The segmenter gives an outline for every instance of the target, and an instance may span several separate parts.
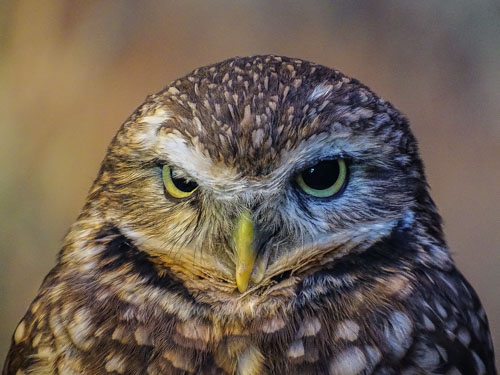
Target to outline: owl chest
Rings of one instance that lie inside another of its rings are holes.
[[[222,374],[371,374],[376,372],[388,354],[395,355],[398,350],[404,355],[405,341],[411,334],[411,329],[400,324],[397,329],[384,331],[384,340],[400,340],[402,346],[389,348],[381,342],[376,342],[376,336],[365,320],[354,317],[339,319],[328,312],[320,309],[301,316],[295,312],[242,322],[227,320],[220,322],[214,317],[180,319],[179,315],[163,315],[150,310],[143,314],[125,309],[102,314],[94,314],[91,308],[79,307],[68,313],[56,307],[43,316],[41,327],[47,330],[42,339],[34,338],[31,345],[41,360],[35,366],[58,367],[59,373],[98,374]],[[404,323],[405,315],[393,315]],[[33,327],[40,325],[34,321]]]
[[[304,318],[298,322],[275,317],[246,324],[227,323],[223,325],[209,324],[194,320],[165,322],[163,327],[152,325],[148,327],[142,325],[115,328],[108,338],[109,343],[98,347],[105,348],[106,353],[102,352],[89,357],[100,357],[105,370],[120,373],[136,373],[132,369],[141,369],[141,373],[154,374],[274,374],[329,374],[333,370],[370,374],[373,367],[370,363],[378,360],[381,354],[375,346],[361,345],[365,340],[360,326],[352,320],[346,320],[336,328],[337,339],[332,337],[331,327],[327,326],[327,322],[316,316]]]
[[[395,313],[393,319],[398,320],[398,328],[384,330],[369,323],[372,319],[359,312],[350,314],[346,308],[340,308],[330,300],[301,308],[278,309],[273,313],[251,319],[241,320],[208,311],[197,314],[201,309],[189,307],[188,302],[177,299],[164,306],[157,304],[133,304],[115,300],[101,306],[88,300],[84,306],[69,304],[54,307],[46,319],[55,343],[54,362],[58,368],[79,368],[76,373],[87,374],[109,373],[114,374],[250,374],[372,374],[376,369],[387,350],[400,350],[402,355],[407,348],[406,342],[412,332],[408,316],[401,312]],[[401,348],[391,348],[378,342],[375,331],[384,332],[384,340],[394,342],[394,337],[401,341]]]

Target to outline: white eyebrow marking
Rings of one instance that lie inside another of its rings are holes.
[[[156,141],[157,135],[157,131],[160,126],[168,120],[172,118],[172,113],[163,108],[158,108],[153,114],[138,118],[136,123],[140,126],[138,131],[134,138],[135,142],[142,144],[147,147],[150,147]]]
[[[227,189],[233,190],[236,189],[244,189],[245,185],[245,181],[238,174],[235,169],[224,164],[215,162],[199,148],[191,145],[181,136],[175,133],[171,133],[158,139],[158,144],[160,152],[166,156],[169,162],[183,169],[195,180],[201,185],[210,185],[213,189],[223,191]]]
[[[322,97],[324,97],[328,95],[332,89],[334,85],[327,85],[323,83],[322,83],[317,86],[314,89],[308,98],[309,101],[313,101]]]
[[[172,118],[171,113],[162,108],[160,108],[151,115],[146,116],[139,119],[138,123],[146,123],[152,125],[159,125],[168,120]]]
[[[176,165],[185,169],[191,174],[210,170],[214,166],[211,160],[199,150],[193,147],[188,146],[186,140],[173,134],[169,134],[165,138],[161,140],[162,145],[161,146],[165,151],[170,161]]]

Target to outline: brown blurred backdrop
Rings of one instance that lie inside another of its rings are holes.
[[[4,359],[12,331],[33,298],[44,276],[53,265],[64,235],[79,212],[110,140],[119,126],[147,95],[161,89],[165,84],[197,67],[233,56],[271,53],[303,58],[335,68],[359,79],[406,114],[419,141],[433,195],[445,222],[445,232],[458,265],[478,291],[488,313],[498,352],[500,344],[500,250],[500,167],[500,3],[496,0],[478,0],[471,2],[452,0],[405,2],[397,0],[305,1],[81,1],[61,0],[3,1],[0,5],[0,362]]]

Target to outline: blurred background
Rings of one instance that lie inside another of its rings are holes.
[[[407,115],[419,142],[433,196],[444,219],[446,235],[459,267],[477,290],[488,314],[498,353],[500,349],[500,167],[500,3],[496,0],[427,0],[404,2],[398,0],[302,1],[255,0],[251,1],[87,1],[53,0],[12,1],[0,0],[0,364],[5,357],[14,327],[35,295],[43,278],[53,265],[64,235],[78,214],[112,137],[120,125],[148,94],[157,92],[169,82],[197,67],[235,56],[270,53],[311,60],[337,69],[360,80]]]

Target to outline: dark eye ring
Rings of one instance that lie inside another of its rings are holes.
[[[306,193],[315,197],[324,198],[333,196],[343,189],[342,188],[346,185],[348,171],[345,159],[339,158],[340,159],[327,160],[323,160],[310,167],[307,168],[297,175],[296,181],[299,187]]]

